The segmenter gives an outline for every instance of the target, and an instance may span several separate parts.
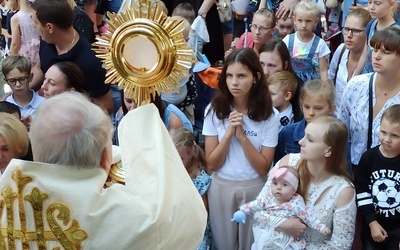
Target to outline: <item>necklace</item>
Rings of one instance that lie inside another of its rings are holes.
[[[388,91],[383,90],[379,85],[377,85],[378,87],[383,93],[385,97],[389,94],[387,93],[390,93],[394,90],[398,88],[398,86],[396,86],[390,90]]]
[[[67,51],[65,52],[69,52],[73,45],[75,41],[75,36],[76,32],[74,29],[73,33],[74,31],[73,38],[73,39],[70,44]]]

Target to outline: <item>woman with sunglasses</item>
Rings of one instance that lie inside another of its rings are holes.
[[[344,27],[342,31],[344,39],[344,42],[338,47],[333,56],[328,73],[328,77],[334,81],[336,88],[336,95],[335,100],[336,108],[335,115],[337,115],[339,110],[343,92],[349,80],[355,75],[354,73],[363,51],[366,40],[366,36],[365,29],[371,17],[368,11],[362,8],[351,11],[347,16]]]

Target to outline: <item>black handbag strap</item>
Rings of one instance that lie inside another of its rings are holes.
[[[373,110],[372,101],[373,97],[372,92],[373,80],[375,73],[371,75],[369,83],[369,109],[368,126],[368,130],[367,147],[367,151],[370,147],[371,149],[372,141],[372,128],[373,114]]]
[[[336,84],[336,80],[339,68],[339,66],[341,62],[342,57],[346,48],[347,47],[343,46],[341,51],[339,57],[337,64],[337,67],[335,73],[334,79],[333,80],[335,86]]]

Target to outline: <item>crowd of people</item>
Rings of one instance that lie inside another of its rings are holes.
[[[201,60],[204,55],[213,66],[221,66],[213,89],[204,82],[200,72],[189,68],[188,77],[179,80],[179,92],[158,93],[148,105],[138,105],[132,92],[121,90],[115,84],[105,84],[106,71],[90,44],[104,32],[107,12],[124,12],[133,1],[105,0],[77,2],[70,0],[4,0],[12,16],[2,33],[9,41],[7,53],[0,66],[4,81],[11,91],[3,95],[0,105],[0,224],[3,236],[1,245],[13,249],[74,248],[242,250],[287,249],[400,249],[400,135],[400,30],[396,14],[398,3],[393,0],[372,0],[367,3],[353,1],[350,11],[341,12],[349,1],[332,5],[332,1],[290,0],[250,1],[257,8],[241,16],[234,12],[229,22],[220,22],[216,1],[151,1],[174,20],[182,21],[184,39]],[[119,151],[125,181],[104,186]],[[200,24],[207,28],[210,40],[206,42],[196,28]],[[321,32],[321,17],[327,16],[328,33]]]

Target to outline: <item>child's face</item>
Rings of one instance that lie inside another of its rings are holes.
[[[368,9],[370,14],[373,19],[379,19],[391,14],[393,7],[394,9],[395,3],[395,2],[391,0],[369,0],[368,3]]]
[[[304,137],[298,142],[301,148],[300,154],[302,159],[309,161],[319,161],[326,158],[330,156],[331,147],[327,145],[324,141],[324,137],[328,129],[328,124],[318,124],[311,122],[306,126],[305,133]]]
[[[390,123],[387,119],[383,118],[380,125],[379,139],[381,143],[381,147],[380,148],[383,154],[387,157],[393,158],[400,154],[400,124],[398,123]]]
[[[294,29],[294,26],[293,19],[289,18],[284,19],[282,18],[278,20],[277,24],[277,28],[281,39],[282,39],[287,35],[292,33]]]
[[[272,180],[271,187],[271,191],[273,195],[275,198],[275,202],[279,203],[280,204],[287,202],[292,198],[295,193],[295,191],[292,185],[284,179],[282,178],[275,178]]]
[[[271,39],[274,31],[274,23],[273,25],[270,18],[260,14],[256,14],[258,15],[254,15],[251,26],[250,28],[252,33],[253,39],[255,44],[262,44]]]
[[[278,85],[280,84],[272,84],[274,85],[269,85],[268,87],[271,94],[272,102],[274,107],[278,109],[279,112],[285,111],[282,109],[286,108],[289,102],[290,98],[290,92],[284,91],[282,90],[281,86]]]
[[[25,95],[30,92],[29,91],[29,81],[30,83],[32,76],[31,78],[30,73],[24,72],[22,72],[15,68],[16,69],[11,70],[6,76],[6,81],[12,90],[14,95],[19,96]]]
[[[234,62],[236,63],[231,64],[227,67],[226,74],[226,83],[228,88],[230,92],[233,96],[235,98],[248,98],[250,90],[252,86],[256,79],[253,76],[252,72],[246,67],[242,64],[238,62]]]
[[[325,96],[320,93],[315,93],[309,94],[305,93],[303,99],[301,102],[301,106],[303,113],[305,119],[306,119],[307,123],[311,122],[314,118],[325,115],[332,115],[334,111],[335,107],[334,104],[330,104],[326,98],[325,97]]]
[[[314,13],[303,12],[299,12],[301,13],[297,13],[293,18],[294,18],[294,24],[296,28],[297,32],[298,32],[303,35],[308,35],[313,32],[313,29],[318,22],[319,20]]]

